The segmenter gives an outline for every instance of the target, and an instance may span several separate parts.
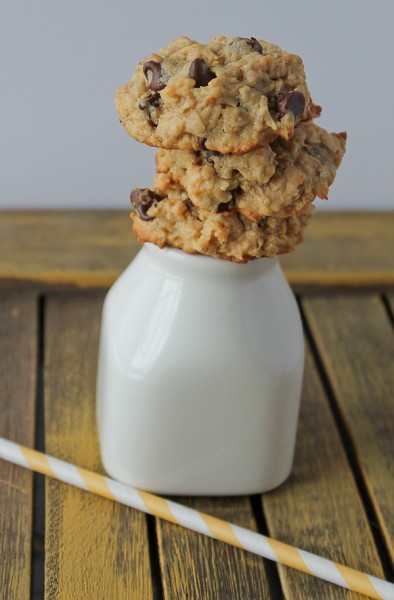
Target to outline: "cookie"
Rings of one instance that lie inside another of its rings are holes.
[[[300,213],[283,219],[272,217],[266,217],[257,222],[248,219],[241,214],[230,210],[219,213],[213,213],[195,207],[190,201],[185,191],[179,186],[174,185],[165,196],[151,189],[134,189],[131,194],[131,201],[135,212],[132,213],[133,229],[140,242],[152,242],[160,247],[169,246],[181,249],[189,253],[197,253],[244,264],[250,259],[269,257],[292,251],[296,245],[303,240],[303,232],[311,217],[314,206],[309,204]]]
[[[311,122],[297,124],[292,140],[286,141],[278,137],[271,145],[242,155],[224,154],[208,150],[197,151],[179,150],[158,150],[156,158],[157,173],[154,186],[163,194],[175,183],[183,187],[191,201],[196,207],[213,212],[220,212],[228,208],[235,208],[249,219],[258,221],[264,216],[288,217],[293,214],[300,214],[306,205],[313,201],[317,196],[327,200],[328,188],[333,182],[345,150],[346,133],[330,133]]]
[[[219,35],[206,44],[200,44],[185,37],[177,39],[149,59],[143,59],[138,65],[131,81],[116,92],[116,108],[120,120],[129,134],[136,139],[149,145],[167,149],[210,150],[222,153],[243,154],[264,146],[278,136],[289,140],[293,135],[295,126],[302,120],[317,116],[319,109],[311,101],[305,78],[303,63],[299,56],[288,53],[271,43],[253,38],[228,38]]]

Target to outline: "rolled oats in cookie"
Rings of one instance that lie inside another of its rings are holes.
[[[138,209],[132,213],[134,231],[141,242],[152,242],[160,247],[169,246],[181,249],[189,253],[197,253],[241,263],[245,263],[250,259],[273,256],[292,251],[296,245],[303,240],[303,233],[311,218],[313,206],[308,204],[299,214],[284,218],[266,217],[257,222],[248,219],[231,208],[218,213],[214,213],[195,207],[181,187],[175,185],[168,190],[166,195],[158,194],[157,190],[133,190],[132,197],[161,197],[161,201],[154,201],[147,210],[149,220],[140,216]]]
[[[333,182],[345,150],[346,133],[330,133],[311,122],[297,124],[292,140],[288,141],[278,138],[270,145],[243,155],[223,154],[209,150],[194,151],[186,150],[158,150],[156,159],[157,173],[154,186],[163,194],[175,183],[184,188],[193,204],[202,209],[213,212],[220,212],[230,204],[250,220],[258,221],[264,216],[288,217],[292,214],[299,214],[305,206],[318,197],[326,200],[329,187]]]
[[[293,135],[295,127],[299,122],[318,115],[318,108],[312,104],[306,82],[302,60],[299,56],[285,52],[275,45],[260,39],[218,36],[206,44],[200,44],[186,37],[182,37],[172,42],[164,49],[139,63],[130,82],[116,91],[116,107],[118,115],[127,132],[136,139],[149,145],[168,149],[199,150],[204,149],[223,153],[243,154],[266,145],[278,137],[289,140]]]

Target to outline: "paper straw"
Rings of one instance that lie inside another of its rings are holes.
[[[394,584],[361,572],[290,545],[165,499],[76,466],[43,453],[28,448],[0,437],[0,457],[8,461],[23,467],[49,476],[72,485],[163,519],[266,558],[296,569],[372,598],[384,600],[394,600]]]

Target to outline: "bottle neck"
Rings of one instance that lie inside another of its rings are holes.
[[[150,261],[155,268],[163,269],[168,273],[173,272],[175,276],[178,274],[184,277],[187,273],[196,276],[212,276],[216,278],[247,279],[252,279],[260,277],[269,272],[275,267],[279,268],[278,257],[254,259],[242,264],[198,254],[189,254],[181,250],[170,247],[160,248],[153,244],[146,242],[140,252]]]

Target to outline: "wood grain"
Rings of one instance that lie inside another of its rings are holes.
[[[0,211],[0,277],[3,287],[19,285],[49,289],[70,286],[85,288],[109,287],[134,256],[140,246],[132,234],[128,211],[63,211]],[[307,230],[305,242],[292,253],[281,258],[285,272],[291,284],[298,286],[334,286],[350,288],[394,285],[394,212],[317,212]]]
[[[53,480],[48,479],[46,489],[46,560],[45,587],[47,600],[93,599],[144,600],[153,598],[146,519],[142,513]],[[87,294],[83,296],[51,297],[47,303],[45,346],[45,430],[46,452],[97,472],[102,472],[96,428],[94,395],[101,306],[103,297]]]
[[[305,311],[322,360],[329,377],[340,413],[353,443],[355,454],[370,494],[392,561],[394,561],[394,422],[394,404],[393,400],[394,378],[394,348],[392,327],[380,298],[375,296],[330,297],[309,298],[304,301]]]
[[[158,520],[157,526],[164,594],[166,600],[182,600],[186,598],[192,598],[208,600],[224,600],[269,598],[269,586],[266,565],[264,559],[236,548],[166,522]],[[206,513],[254,530],[256,527],[249,498],[175,498],[176,501]]]
[[[383,572],[365,512],[324,392],[309,349],[307,349],[300,418],[294,465],[290,478],[283,486],[262,496],[262,500],[270,535],[278,539],[357,569],[383,577]],[[286,567],[279,567],[282,586],[287,600],[342,599],[361,599],[365,596],[347,591],[334,585]]]
[[[0,398],[0,435],[31,447],[34,443],[34,421],[37,363],[37,353],[38,311],[36,298],[31,295],[3,295],[0,299],[0,370],[1,391]],[[30,583],[32,530],[33,474],[25,469],[0,460],[0,597],[6,600],[24,600],[30,598]]]

